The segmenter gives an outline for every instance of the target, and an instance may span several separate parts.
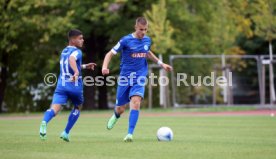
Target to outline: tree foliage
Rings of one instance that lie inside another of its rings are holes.
[[[4,70],[6,67],[8,71],[4,78],[7,78],[7,85],[6,94],[4,100],[10,111],[20,111],[33,108],[33,96],[31,92],[32,88],[37,88],[39,83],[43,82],[43,77],[46,72],[53,71],[56,67],[55,63],[52,62],[58,59],[57,50],[61,50],[60,41],[64,41],[64,32],[75,26],[70,23],[70,18],[73,13],[71,10],[63,10],[59,9],[67,2],[53,1],[51,4],[44,1],[15,1],[2,1],[3,6],[1,14],[1,28],[0,33],[2,37],[0,47],[2,56],[1,57],[1,66]]]
[[[12,0],[0,0],[1,8],[0,22],[1,26],[0,33],[1,37],[0,49],[1,53],[0,60],[1,71],[0,88],[0,105],[2,105],[2,100],[9,111],[34,111],[43,110],[49,106],[53,92],[54,87],[46,87],[43,82],[44,75],[50,72],[59,75],[59,53],[67,44],[67,40],[66,33],[73,28],[77,28],[83,31],[85,37],[84,62],[97,62],[99,67],[101,65],[104,55],[123,35],[132,30],[136,16],[142,16],[143,8],[147,9],[153,1],[146,0],[142,2],[138,1],[116,1],[110,0],[102,2],[96,1],[59,1],[47,0],[43,1],[39,0],[28,1]],[[92,87],[85,90],[93,90],[86,93],[86,101],[93,101],[88,103],[88,107],[95,107],[90,103],[95,104],[95,98],[102,102],[97,105],[107,107],[107,97],[103,87],[100,88]],[[93,76],[100,75],[100,67],[94,73],[86,72],[84,74]],[[99,92],[97,97],[95,90]],[[118,64],[114,65],[118,68]]]
[[[256,0],[251,4],[252,14],[253,14],[252,18],[255,24],[255,34],[261,37],[265,38],[265,40],[270,41],[276,39],[276,1],[272,0]]]
[[[171,26],[170,22],[167,18],[167,11],[166,2],[165,0],[161,0],[156,4],[152,4],[152,6],[151,10],[146,11],[144,15],[146,15],[145,16],[149,22],[149,35],[152,39],[153,43],[151,49],[156,52],[160,54],[166,54],[169,49],[179,53],[180,51],[175,48],[175,42],[172,38],[174,31],[173,27]]]
[[[54,87],[46,87],[43,83],[44,75],[50,72],[59,74],[59,53],[67,43],[66,33],[72,28],[77,28],[83,31],[85,37],[84,62],[95,62],[99,65],[95,72],[84,72],[84,75],[96,76],[101,74],[101,64],[106,52],[110,50],[121,37],[133,31],[136,17],[144,15],[149,19],[149,33],[153,41],[152,51],[163,54],[165,58],[171,54],[246,54],[264,51],[265,41],[275,42],[276,30],[275,8],[276,4],[274,0],[235,0],[231,1],[225,0],[199,1],[189,0],[147,0],[143,1],[131,0],[79,1],[75,0],[71,1],[39,0],[26,1],[16,0],[0,0],[1,11],[0,16],[0,68],[0,105],[4,105],[10,111],[36,111],[43,110],[49,106]],[[107,99],[114,99],[114,88],[100,87],[85,87],[86,108],[107,108]],[[191,72],[198,69],[200,73],[213,68],[213,63],[203,60],[202,65],[206,66],[202,71],[196,63],[179,63],[178,67],[188,67]],[[119,57],[115,57],[110,66],[114,75],[119,73]],[[231,61],[236,63],[241,61]],[[241,67],[246,67],[241,63]]]

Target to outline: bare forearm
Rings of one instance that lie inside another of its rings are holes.
[[[161,67],[167,71],[172,71],[172,67],[169,65],[164,63],[158,58],[150,51],[149,50],[148,57],[148,58],[152,60],[152,61],[156,63]]]
[[[109,63],[111,60],[113,56],[113,54],[110,50],[106,55],[104,59],[103,65],[102,68],[108,68]]]
[[[156,57],[153,53],[154,52],[149,51],[148,56],[149,59],[155,63],[157,63],[159,60],[160,59]]]

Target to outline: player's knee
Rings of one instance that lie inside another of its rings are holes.
[[[131,103],[131,108],[136,110],[140,109],[141,99],[142,98],[132,98]]]
[[[59,113],[61,109],[61,105],[53,104],[50,109],[52,109],[54,111],[55,115],[55,116]]]
[[[136,104],[140,104],[142,99],[140,96],[134,96],[131,98],[131,102]]]
[[[139,110],[140,109],[140,105],[132,105],[131,109],[135,110]]]
[[[131,109],[138,110],[140,109],[140,103],[134,103],[133,105],[132,103]]]

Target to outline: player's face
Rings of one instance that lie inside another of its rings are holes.
[[[80,36],[77,36],[72,39],[75,46],[80,47],[84,46],[83,45],[84,39],[83,40],[83,35],[78,35]]]
[[[138,38],[142,39],[146,34],[146,33],[148,29],[148,25],[143,25],[138,23],[138,24],[135,25],[135,33],[137,37]]]

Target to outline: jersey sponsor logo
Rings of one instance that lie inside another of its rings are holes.
[[[147,51],[148,50],[148,46],[146,45],[144,45],[144,49]]]
[[[133,58],[145,58],[147,54],[148,53],[132,53],[131,56]]]

